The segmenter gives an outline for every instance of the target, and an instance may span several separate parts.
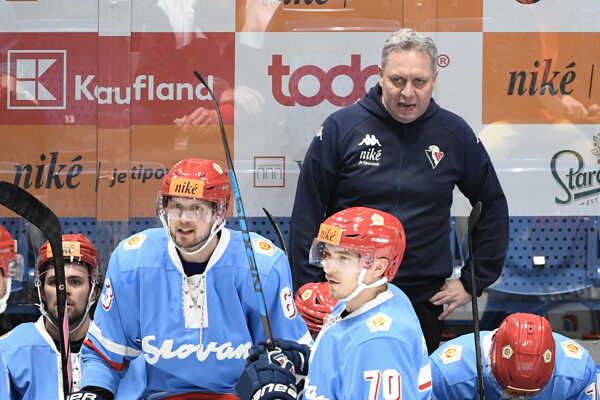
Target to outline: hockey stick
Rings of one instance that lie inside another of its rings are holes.
[[[473,230],[480,218],[482,209],[482,204],[479,200],[474,206],[470,214],[468,222],[468,240],[470,272],[472,284],[471,297],[473,321],[474,325],[474,334],[476,358],[477,378],[479,398],[480,400],[484,400],[484,393],[482,369],[480,341],[480,335],[478,315],[478,308],[476,290],[475,271],[473,247]]]
[[[274,228],[278,237],[278,239],[282,247],[281,246],[282,249],[286,255],[286,257],[288,257],[288,253],[284,238],[277,223],[274,218],[269,212],[266,208],[262,208],[268,219]]]
[[[36,198],[16,185],[2,181],[0,185],[0,204],[10,209],[33,224],[42,232],[49,242],[53,256],[56,282],[57,302],[57,326],[59,333],[59,351],[61,357],[63,392],[65,398],[70,392],[71,386],[71,372],[69,334],[68,313],[66,312],[67,300],[61,228],[58,218],[49,208]]]
[[[218,103],[212,91],[201,75],[197,71],[193,71],[195,75],[205,87],[210,95],[215,107],[217,113],[221,136],[225,153],[234,196],[234,201],[239,219],[239,221],[245,246],[246,254],[253,280],[254,289],[256,294],[264,332],[265,334],[267,349],[274,350],[273,337],[270,321],[268,316],[265,298],[260,280],[254,253],[250,240],[245,213],[239,188],[227,140],[223,122]]]

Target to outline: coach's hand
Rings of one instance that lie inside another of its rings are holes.
[[[446,304],[447,306],[446,310],[438,317],[439,320],[443,320],[457,308],[467,303],[471,300],[471,296],[465,289],[462,283],[458,278],[454,280],[447,280],[439,291],[432,297],[429,300],[432,304],[437,305]]]

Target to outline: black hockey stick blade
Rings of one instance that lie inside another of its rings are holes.
[[[253,248],[251,243],[247,226],[248,226],[240,191],[229,147],[219,106],[217,101],[212,91],[204,79],[198,72],[194,70],[194,74],[206,88],[214,104],[217,113],[221,136],[228,167],[230,179],[233,191],[234,202],[238,216],[250,270],[253,280],[253,285],[256,296],[267,347],[270,351],[274,349],[274,340],[270,320],[268,316],[267,308],[255,258]]]
[[[288,252],[284,238],[276,220],[275,219],[266,208],[262,208],[263,211],[267,217],[269,221],[274,228],[275,230],[282,249],[286,255],[287,258],[288,256]]]
[[[477,291],[475,269],[473,246],[473,231],[481,216],[482,208],[482,204],[479,200],[474,206],[470,214],[468,222],[468,236],[469,258],[470,273],[472,285],[471,292],[472,313],[474,326],[474,335],[476,359],[477,376],[479,399],[484,400],[485,399],[484,392],[482,368],[480,340],[480,333],[478,315]]]
[[[71,377],[68,315],[66,311],[67,301],[62,239],[62,231],[58,218],[49,208],[36,198],[20,187],[11,183],[2,181],[0,185],[0,204],[6,207],[27,220],[41,231],[49,242],[53,255],[56,281],[57,301],[57,322],[60,339],[59,345],[62,367],[62,377],[64,398],[71,391]]]

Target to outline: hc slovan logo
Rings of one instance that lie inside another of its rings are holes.
[[[366,134],[362,141],[357,145],[362,146],[364,145],[369,146],[376,146],[374,145],[381,147],[381,145],[379,141],[374,134],[372,135]]]
[[[7,109],[66,109],[66,50],[8,50],[7,72],[16,78],[15,92],[13,94],[9,88],[7,95]],[[49,82],[53,84],[52,89],[47,88],[48,83],[43,82]]]

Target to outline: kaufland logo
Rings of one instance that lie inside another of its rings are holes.
[[[95,101],[99,104],[130,104],[134,101],[179,101],[210,100],[211,98],[208,91],[200,81],[195,86],[188,82],[165,82],[157,80],[153,74],[147,75],[143,74],[135,76],[132,84],[128,86],[99,86],[94,83],[96,76],[92,74],[84,75],[75,75],[74,90],[74,100],[79,101],[84,100]],[[213,91],[213,75],[207,75],[207,84]]]
[[[210,94],[201,82],[197,81],[193,83],[187,82],[165,81],[151,73],[135,75],[129,85],[112,86],[99,84],[96,73],[79,73],[71,71],[67,77],[67,50],[8,50],[8,73],[16,79],[15,89],[8,91],[7,108],[11,110],[40,109],[66,109],[68,102],[92,101],[100,105],[109,104],[131,104],[135,102],[161,102],[210,100]],[[206,80],[209,88],[213,90],[214,75],[207,75]]]
[[[7,109],[66,109],[66,50],[8,50],[7,70],[8,74],[15,77],[16,83],[13,90],[7,90]]]

